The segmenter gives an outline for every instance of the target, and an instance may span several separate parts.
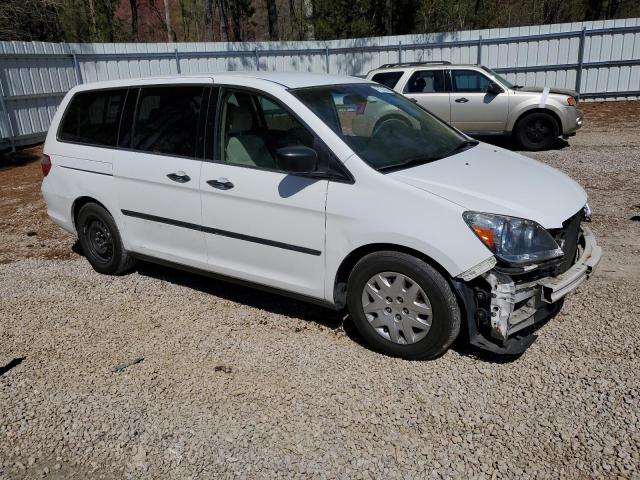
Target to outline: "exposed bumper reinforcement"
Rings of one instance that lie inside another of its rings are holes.
[[[488,316],[485,320],[484,335],[472,312],[478,312],[477,296],[472,288],[462,282],[455,284],[467,308],[470,343],[483,349],[502,354],[519,354],[526,350],[536,337],[528,327],[548,319],[559,311],[562,304],[561,300],[568,294],[574,291],[589,278],[600,262],[603,250],[598,246],[591,230],[583,225],[580,246],[580,255],[572,267],[558,276],[542,278],[528,283],[515,283],[509,275],[493,270],[482,275],[489,286],[490,298]]]

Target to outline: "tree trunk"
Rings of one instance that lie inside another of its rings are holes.
[[[164,8],[165,20],[167,36],[167,40],[168,42],[172,42],[171,20],[170,15],[169,0],[164,0]]]
[[[88,0],[87,3],[89,11],[89,17],[90,33],[92,41],[96,40],[97,31],[96,12],[95,7],[94,0]]]
[[[315,40],[315,33],[313,23],[313,5],[312,0],[303,0],[303,6],[305,22],[305,35],[307,40]]]
[[[241,24],[241,14],[240,9],[239,0],[231,0],[232,4],[231,14],[232,27],[234,35],[234,41],[243,41],[243,38]]]
[[[213,26],[213,18],[214,0],[206,0],[205,3],[206,12],[205,13],[205,19],[206,41],[214,41]]]
[[[393,4],[393,0],[385,0],[385,6],[384,21],[385,31],[386,35],[392,35],[393,33]]]
[[[225,0],[218,0],[218,3],[220,14],[221,40],[230,41],[229,34],[228,13],[227,8],[227,4]]]
[[[267,6],[268,20],[268,24],[270,40],[279,40],[278,27],[278,22],[277,13],[276,0],[266,0]]]
[[[130,4],[131,12],[131,32],[134,40],[138,40],[138,0],[129,0]]]

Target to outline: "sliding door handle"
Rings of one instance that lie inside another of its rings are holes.
[[[467,98],[461,97],[463,98],[459,98],[455,99],[455,102],[458,103],[467,103],[469,100]]]
[[[215,180],[208,180],[206,183],[213,187],[217,189],[224,190],[228,190],[234,187],[234,184],[224,177],[221,177]]]
[[[190,181],[191,179],[185,172],[181,171],[177,172],[168,174],[167,177],[171,180],[180,183],[185,183]]]

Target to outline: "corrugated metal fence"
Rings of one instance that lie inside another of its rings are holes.
[[[379,37],[321,42],[193,43],[163,44],[71,44],[12,42],[0,42],[0,149],[13,148],[42,140],[62,96],[76,84],[102,80],[181,73],[185,74],[235,70],[264,70],[322,72],[360,76],[385,63],[444,60],[454,63],[481,63],[497,70],[518,84],[552,86],[576,89],[584,99],[636,99],[640,97],[640,18],[619,20],[507,28],[422,35]]]

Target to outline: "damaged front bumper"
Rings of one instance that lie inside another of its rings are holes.
[[[517,354],[522,352],[534,341],[533,326],[549,318],[558,312],[566,295],[575,290],[592,274],[601,259],[602,251],[598,245],[592,232],[583,225],[581,229],[577,259],[569,269],[559,275],[542,277],[529,281],[521,281],[497,268],[492,269],[476,279],[473,284],[458,282],[456,286],[465,304],[469,329],[469,342],[477,346],[498,353]]]

